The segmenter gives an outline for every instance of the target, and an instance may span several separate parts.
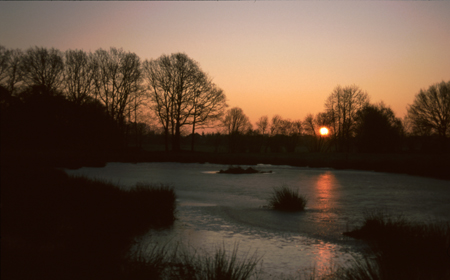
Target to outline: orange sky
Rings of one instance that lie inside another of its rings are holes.
[[[99,48],[119,47],[134,52],[144,60],[176,52],[184,52],[199,63],[202,69],[213,77],[216,84],[223,89],[227,96],[229,105],[241,107],[253,123],[261,116],[278,114],[285,118],[302,119],[308,114],[323,111],[325,100],[337,85],[357,85],[368,92],[372,102],[383,101],[392,108],[398,117],[402,117],[420,89],[443,80],[450,81],[450,2],[328,2],[222,2],[0,2],[0,43],[7,48],[20,48],[24,50],[31,46],[55,47],[63,51],[70,49],[82,49],[86,51],[94,51]]]

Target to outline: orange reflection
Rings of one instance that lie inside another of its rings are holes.
[[[316,182],[318,201],[319,205],[318,205],[320,209],[329,208],[330,206],[330,202],[332,186],[333,186],[336,180],[334,174],[329,171],[320,175]]]
[[[332,267],[333,261],[333,245],[320,241],[320,243],[316,246],[317,254],[314,258],[314,266],[319,277],[326,277],[326,275],[330,274],[330,268]]]

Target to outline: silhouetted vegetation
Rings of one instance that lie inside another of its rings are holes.
[[[367,105],[357,112],[356,121],[355,135],[357,149],[362,152],[369,152],[373,153],[386,152],[395,152],[400,150],[403,134],[403,127],[400,119],[396,118],[392,110],[384,105],[383,103],[376,105]]]
[[[150,100],[153,104],[149,107],[153,110],[164,130],[166,151],[168,151],[169,139],[169,134],[172,138],[172,148],[175,152],[180,150],[181,129],[190,124],[194,135],[195,129],[211,123],[218,120],[221,116],[226,105],[226,98],[222,90],[215,85],[212,81],[200,68],[197,62],[196,62],[183,53],[177,53],[169,56],[163,55],[155,60],[145,61],[143,67],[144,78],[148,84]],[[194,150],[194,142],[192,142],[192,150]]]
[[[413,104],[408,106],[408,113],[407,117],[411,123],[412,132],[416,135],[425,136],[429,136],[434,134],[439,137],[441,150],[447,150],[448,140],[450,136],[450,81],[447,82],[443,81],[431,86],[426,90],[421,90],[416,96]]]
[[[449,256],[447,251],[450,245],[450,224],[446,223],[415,224],[400,216],[394,217],[381,211],[366,213],[364,223],[361,228],[343,234],[356,238],[360,238],[368,241],[372,251],[367,253],[364,259],[355,261],[352,268],[344,271],[342,279],[448,279],[450,276]]]
[[[123,146],[123,136],[115,121],[109,117],[104,108],[98,101],[94,100],[87,101],[82,104],[78,104],[68,101],[60,92],[49,89],[43,86],[31,86],[20,92],[17,96],[13,96],[2,87],[1,130],[1,144],[3,149],[34,150],[60,150],[83,151],[101,151],[117,149]]]
[[[259,171],[251,167],[246,168],[248,169],[243,169],[243,168],[239,166],[237,167],[232,167],[232,166],[225,170],[221,170],[217,173],[228,174],[246,174],[265,173],[272,173],[272,171]]]
[[[79,177],[69,177],[64,172],[51,169],[44,169],[36,167],[12,166],[2,165],[1,174],[1,216],[2,224],[1,231],[2,253],[1,271],[2,279],[93,279],[128,279],[120,268],[127,264],[126,255],[135,236],[144,233],[151,227],[169,227],[175,219],[175,195],[173,189],[165,186],[154,186],[140,183],[136,189],[129,191],[123,190],[107,182]]]
[[[169,248],[170,243],[163,246],[159,245],[152,245],[141,249],[136,255],[131,257],[130,262],[127,266],[128,271],[125,275],[129,275],[133,280],[136,274],[139,278],[150,277],[145,279],[184,279],[188,280],[201,279],[222,280],[220,279],[235,280],[242,280],[249,279],[257,272],[256,267],[261,259],[256,253],[250,256],[247,254],[238,258],[238,245],[235,245],[231,251],[227,250],[224,245],[216,248],[214,255],[198,251],[193,248],[189,248],[181,245],[175,247]]]
[[[241,108],[235,107],[223,114],[226,105],[224,92],[200,69],[199,64],[184,54],[174,54],[142,62],[136,54],[115,48],[104,50],[100,49],[92,53],[79,50],[68,50],[64,53],[52,48],[33,47],[24,51],[0,48],[1,63],[0,76],[1,136],[2,153],[43,154],[40,160],[57,162],[58,166],[77,166],[85,164],[100,164],[111,160],[154,161],[146,151],[172,150],[180,154],[164,156],[194,163],[199,159],[209,162],[236,164],[245,164],[244,159],[255,163],[289,164],[297,166],[351,168],[434,176],[445,177],[440,159],[428,166],[422,163],[423,153],[441,153],[447,151],[450,141],[448,134],[448,82],[442,82],[420,92],[408,110],[408,117],[401,122],[387,105],[370,105],[368,94],[355,85],[335,88],[325,102],[325,111],[307,115],[303,121],[286,119],[279,115],[261,117],[256,123],[255,130]],[[212,125],[219,127],[215,133],[197,134],[195,129]],[[390,158],[381,160],[373,153],[391,153]],[[225,153],[237,153],[235,162],[229,162]],[[330,133],[325,136],[319,134],[320,127],[327,127]],[[190,74],[180,77],[170,76],[170,72]],[[204,154],[182,152],[194,149]],[[343,160],[340,153],[346,153]]]
[[[306,205],[307,201],[306,197],[299,194],[297,190],[290,188],[287,186],[280,187],[275,187],[271,196],[269,199],[269,207],[275,210],[285,211],[290,212],[303,211]]]

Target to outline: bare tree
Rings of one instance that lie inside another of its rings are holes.
[[[227,106],[226,101],[226,97],[222,89],[218,88],[206,75],[200,72],[197,82],[197,90],[194,91],[192,98],[192,104],[193,108],[192,113],[192,137],[191,150],[194,151],[195,133],[195,128],[204,128],[216,121],[220,120],[224,110]]]
[[[27,86],[41,86],[50,91],[59,90],[62,82],[62,77],[64,65],[62,54],[59,50],[53,48],[49,49],[41,47],[34,47],[27,50],[22,58],[21,69],[24,81]]]
[[[235,107],[228,110],[225,114],[222,120],[222,125],[225,131],[228,135],[229,144],[229,148],[231,152],[240,151],[245,151],[246,147],[245,143],[246,141],[244,134],[248,133],[252,128],[249,118],[245,115],[242,109],[237,107]]]
[[[158,60],[144,61],[143,66],[143,73],[149,92],[149,98],[151,102],[151,108],[155,113],[164,129],[165,141],[165,150],[169,151],[169,135],[171,124],[173,105],[172,87],[173,72],[170,68],[170,61],[168,56],[161,56]]]
[[[122,49],[110,48],[109,52],[102,49],[97,50],[94,54],[94,82],[95,96],[105,104],[108,114],[116,120],[119,124],[123,125],[125,121],[125,114],[132,100],[132,95],[140,94],[141,88],[141,65],[139,57],[134,53],[122,51]]]
[[[268,131],[269,127],[269,123],[268,118],[267,116],[263,116],[259,118],[259,119],[256,123],[258,133],[265,135]]]
[[[19,83],[22,81],[21,63],[23,52],[19,49],[9,50],[0,45],[0,84],[8,90],[11,94],[15,94],[17,92]]]
[[[407,115],[412,125],[412,129],[415,134],[427,134],[434,133],[438,135],[443,141],[445,144],[445,139],[450,136],[450,81],[446,82],[442,81],[441,83],[438,83],[431,86],[426,90],[421,90],[416,96],[413,104],[408,106],[408,111]]]
[[[65,93],[68,99],[78,104],[84,104],[92,94],[94,87],[94,79],[95,69],[93,61],[93,54],[88,54],[81,50],[69,50],[65,52],[65,65],[63,74],[64,78],[63,84]]]
[[[325,104],[326,109],[331,119],[333,132],[334,132],[334,137],[336,141],[336,150],[344,150],[348,151],[350,147],[350,140],[352,136],[354,136],[356,113],[366,105],[368,104],[369,100],[368,94],[355,85],[347,86],[343,88],[339,86],[336,87],[328,98]]]
[[[330,142],[324,138],[328,136],[322,136],[320,133],[320,129],[325,126],[329,131],[330,135],[333,131],[332,124],[329,114],[323,112],[316,114],[314,117],[312,114],[308,114],[305,118],[303,122],[303,126],[304,132],[308,135],[310,135],[312,140],[310,144],[310,150],[317,152],[326,151],[330,146],[326,144]]]
[[[226,106],[223,91],[213,84],[211,80],[207,76],[200,68],[196,62],[183,53],[177,53],[169,56],[163,55],[157,59],[144,62],[144,74],[151,102],[151,108],[158,117],[164,129],[165,133],[166,151],[168,150],[168,143],[169,135],[172,135],[172,149],[176,151],[180,150],[181,129],[185,126],[192,125],[192,133],[194,133],[197,126],[205,126],[218,119],[222,114],[223,110]]]
[[[235,107],[230,109],[226,112],[222,121],[223,127],[224,127],[226,132],[230,135],[237,134],[241,134],[247,132],[250,128],[251,130],[252,126],[249,120],[249,119],[244,113],[242,109],[238,107]]]

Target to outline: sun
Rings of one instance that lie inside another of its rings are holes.
[[[320,134],[323,136],[325,136],[329,134],[329,130],[325,127],[321,127],[323,128],[320,128]]]

